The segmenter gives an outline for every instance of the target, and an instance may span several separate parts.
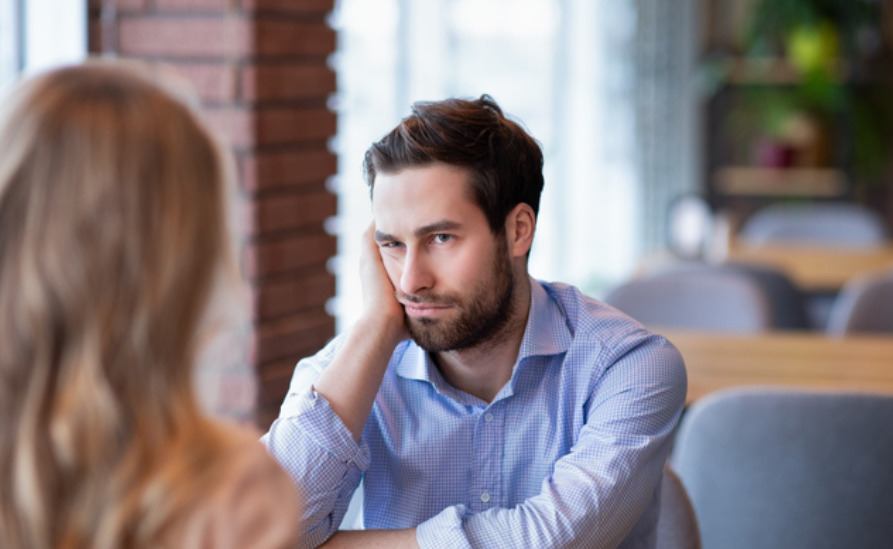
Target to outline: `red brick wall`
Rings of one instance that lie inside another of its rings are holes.
[[[320,348],[334,333],[334,320],[325,312],[325,303],[335,292],[334,276],[326,270],[326,262],[336,251],[335,238],[324,231],[323,222],[336,213],[336,198],[326,190],[325,181],[336,172],[336,159],[326,143],[336,132],[336,116],[327,107],[327,99],[336,89],[335,77],[326,60],[336,47],[336,35],[326,22],[335,0],[90,0],[90,51],[162,63],[175,69],[193,83],[200,94],[206,119],[230,142],[236,158],[241,187],[248,198],[249,239],[245,261],[254,292],[254,363],[259,389],[256,417],[258,425],[265,429],[278,412],[295,360]]]

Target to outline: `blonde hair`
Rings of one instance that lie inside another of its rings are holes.
[[[212,480],[213,463],[225,445],[214,423],[202,415],[193,392],[192,378],[198,341],[216,287],[236,270],[227,204],[229,179],[225,157],[189,107],[133,68],[94,61],[33,77],[6,100],[6,109],[0,117],[0,472],[0,546],[23,548],[98,548],[150,546]]]

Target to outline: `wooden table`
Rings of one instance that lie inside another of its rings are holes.
[[[788,274],[797,286],[808,292],[833,292],[839,290],[845,282],[860,273],[893,267],[893,244],[874,248],[862,248],[832,247],[801,245],[750,245],[737,241],[732,241],[723,260],[729,261],[759,264],[778,268]]]
[[[893,335],[864,335],[835,338],[812,332],[773,332],[756,335],[744,335],[668,330],[656,330],[675,344],[685,359],[689,382],[687,402],[692,402],[718,389],[748,385],[790,386],[817,389],[850,390],[883,393],[893,395]]]

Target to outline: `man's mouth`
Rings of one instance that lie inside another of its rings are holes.
[[[440,315],[452,307],[448,305],[433,303],[419,303],[408,301],[401,301],[402,304],[407,315],[411,317],[431,317]]]

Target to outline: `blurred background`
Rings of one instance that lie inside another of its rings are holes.
[[[238,165],[246,222],[245,265],[255,294],[251,358],[214,386],[224,413],[268,424],[277,411],[295,360],[315,350],[354,320],[361,299],[356,275],[357,239],[370,220],[368,195],[361,173],[363,151],[407,115],[412,101],[489,94],[540,141],[545,152],[546,184],[530,268],[534,277],[571,283],[597,298],[636,274],[649,259],[667,254],[700,260],[719,252],[753,213],[771,204],[857,203],[878,214],[887,230],[893,225],[891,60],[893,17],[890,1],[859,0],[337,0],[0,0],[0,94],[23,75],[93,55],[136,58],[180,72],[194,87],[208,121],[232,147]]]

